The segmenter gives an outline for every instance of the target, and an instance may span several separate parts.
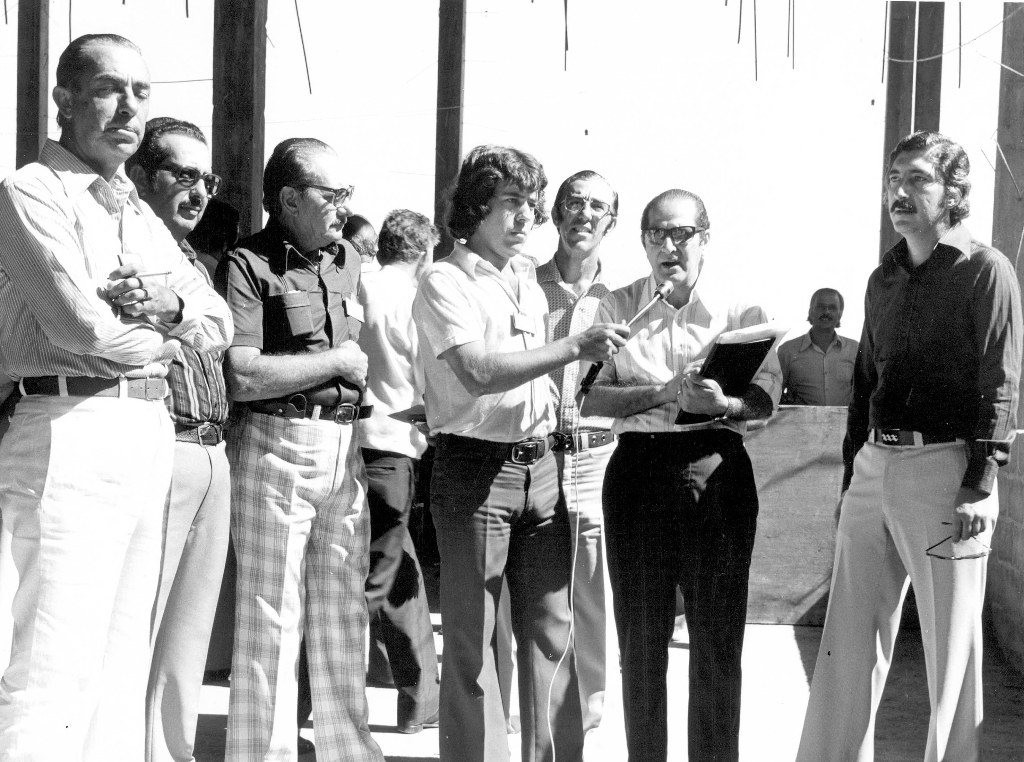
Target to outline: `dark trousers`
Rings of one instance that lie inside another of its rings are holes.
[[[570,542],[565,504],[560,497],[556,461],[550,452],[529,466],[507,462],[493,443],[442,434],[438,442],[431,489],[431,507],[441,555],[441,608],[444,636],[440,721],[440,754],[442,762],[505,762],[508,758],[508,740],[493,641],[503,583],[507,580],[513,632],[517,643],[523,762],[546,762],[580,762],[583,746],[582,719],[574,661],[569,642],[571,621],[569,608]]]
[[[370,566],[365,589],[371,636],[371,668],[374,662],[374,650],[390,667],[390,674],[398,691],[397,721],[399,725],[423,723],[438,711],[439,685],[437,658],[422,572],[407,527],[416,482],[415,460],[407,456],[363,447],[362,453],[367,475],[367,498],[371,522]],[[299,725],[303,726],[312,708],[306,680],[306,664],[300,662]]]
[[[607,468],[603,492],[607,558],[622,665],[623,699],[629,762],[664,762],[667,757],[667,685],[668,648],[673,631],[677,584],[682,592],[690,641],[688,729],[689,759],[693,762],[735,762],[738,758],[741,688],[741,655],[745,624],[749,569],[755,534],[758,503],[751,464],[738,433],[721,430],[690,433],[624,434]]]

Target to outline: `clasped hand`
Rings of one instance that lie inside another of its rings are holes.
[[[127,264],[119,267],[110,273],[105,289],[105,297],[125,315],[130,317],[153,316],[169,322],[180,311],[180,301],[176,293],[167,287],[151,282],[147,283],[137,274],[141,271],[137,264]]]

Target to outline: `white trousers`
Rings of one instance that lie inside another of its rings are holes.
[[[957,492],[966,468],[965,445],[954,443],[921,447],[888,447],[867,442],[856,457],[853,479],[842,506],[828,611],[813,678],[797,762],[870,762],[874,757],[874,724],[892,656],[908,582],[913,584],[921,626],[931,710],[924,762],[973,762],[978,759],[979,731],[982,718],[982,611],[988,558],[952,561],[929,557],[924,551],[951,534],[949,526]],[[990,546],[989,533],[978,538]],[[988,500],[998,502],[995,489]]]
[[[605,469],[615,449],[615,443],[577,453],[556,452],[562,491],[566,502],[573,547],[574,570],[572,580],[572,596],[574,627],[573,637],[584,732],[599,726],[602,718],[606,683],[606,617],[602,493]]]
[[[12,555],[19,579],[13,607],[14,631],[10,663],[0,682],[0,759],[6,762],[142,760],[143,756],[145,694],[148,674],[150,623],[159,570],[162,514],[172,467],[173,429],[163,402],[131,399],[28,396],[18,403],[11,425],[0,446],[0,506],[4,527],[12,536]]]

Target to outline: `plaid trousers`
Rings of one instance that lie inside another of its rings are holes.
[[[318,761],[323,762],[383,762],[383,755],[370,733],[365,692],[364,637],[368,621],[364,592],[369,556],[369,520],[365,496],[365,474],[353,426],[326,421],[280,418],[245,410],[231,431],[228,450],[232,473],[232,535],[238,563],[236,619],[226,758],[230,762],[291,761],[297,758],[297,676],[300,641],[304,629],[308,650]]]

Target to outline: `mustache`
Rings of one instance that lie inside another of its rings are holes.
[[[891,212],[899,211],[916,212],[916,209],[910,201],[905,199],[897,199],[892,204],[890,208]]]

